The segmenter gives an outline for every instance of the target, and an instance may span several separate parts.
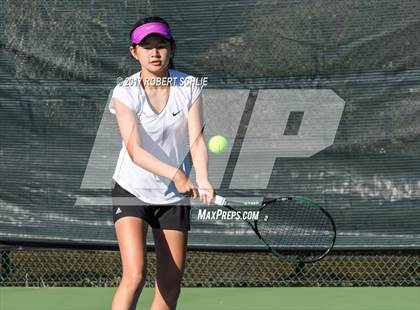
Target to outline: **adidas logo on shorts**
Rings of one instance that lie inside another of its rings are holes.
[[[119,208],[118,208],[115,213],[116,214],[122,213],[122,210]]]

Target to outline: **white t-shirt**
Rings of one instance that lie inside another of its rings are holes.
[[[187,124],[188,111],[201,93],[202,86],[188,82],[195,78],[190,75],[174,70],[169,70],[169,75],[173,80],[166,106],[158,115],[151,108],[148,102],[143,88],[140,83],[140,72],[129,77],[114,88],[112,97],[117,99],[126,105],[136,113],[138,127],[143,148],[149,152],[158,159],[172,166],[179,168],[189,175],[191,168],[190,161],[186,159],[189,149],[188,129]],[[118,184],[144,202],[152,204],[167,204],[176,202],[184,198],[176,189],[172,181],[168,179],[154,174],[135,164],[131,159],[122,140],[122,145],[113,178]],[[110,112],[116,114],[112,99],[109,105]]]

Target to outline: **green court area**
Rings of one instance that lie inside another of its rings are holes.
[[[420,310],[420,288],[410,287],[405,288],[397,287],[329,288],[305,288],[183,288],[177,309],[193,310],[222,309],[255,310],[272,309],[299,310]],[[82,310],[110,309],[111,301],[116,288],[0,288],[0,310],[21,310],[28,309],[57,310],[61,309]],[[137,309],[149,309],[152,300],[154,289],[146,288],[143,292]]]

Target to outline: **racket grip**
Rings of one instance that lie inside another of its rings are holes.
[[[218,195],[214,195],[212,202],[216,205],[223,206],[227,204],[226,198],[223,197]],[[200,194],[202,190],[200,189],[198,189],[198,191]]]
[[[228,203],[227,202],[226,198],[223,197],[218,195],[215,195],[212,201],[215,205],[224,206]],[[192,197],[192,191],[191,191],[184,193],[184,196],[187,197]],[[200,192],[200,189],[197,190]]]
[[[222,206],[226,205],[226,198],[223,197],[218,195],[215,195],[213,199],[213,203],[216,205]]]

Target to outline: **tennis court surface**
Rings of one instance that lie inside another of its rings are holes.
[[[362,288],[183,288],[177,309],[193,310],[228,309],[252,310],[261,309],[310,310],[418,310],[420,306],[420,288],[401,288],[393,287],[381,288],[366,287]],[[0,288],[0,309],[9,310],[57,310],[61,309],[82,310],[88,309],[92,310],[109,309],[115,288],[9,288]],[[137,309],[149,309],[153,295],[153,289],[147,287],[143,292]]]

